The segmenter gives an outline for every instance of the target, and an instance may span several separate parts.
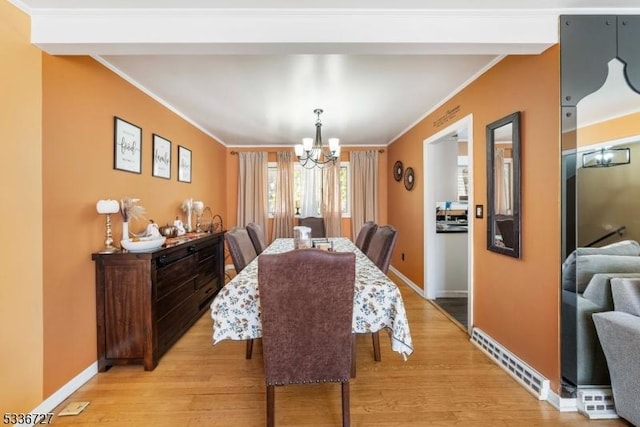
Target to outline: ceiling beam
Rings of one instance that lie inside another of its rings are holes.
[[[558,14],[554,12],[529,10],[491,11],[481,10],[408,10],[268,9],[36,9],[31,11],[32,23],[32,42],[46,52],[52,54],[89,55],[175,54],[477,54],[537,54],[558,42]]]

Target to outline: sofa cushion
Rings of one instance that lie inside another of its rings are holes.
[[[640,278],[615,278],[611,280],[612,293],[615,311],[621,311],[640,317]]]
[[[581,255],[576,258],[576,284],[578,293],[583,293],[592,276],[597,273],[640,273],[640,256],[599,255]]]
[[[621,278],[635,278],[640,279],[640,273],[595,273],[592,277],[582,295],[582,296],[595,304],[599,307],[599,311],[610,311],[614,309],[614,304],[612,295],[611,282],[612,279]]]
[[[640,255],[640,243],[634,240],[626,240],[617,242],[601,247],[579,247],[568,256],[562,265],[562,289],[575,292],[576,280],[576,260],[577,256],[588,255],[609,255],[632,256],[636,256]]]

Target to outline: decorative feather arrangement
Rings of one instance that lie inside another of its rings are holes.
[[[126,222],[140,218],[143,218],[146,212],[145,208],[137,204],[140,199],[136,198],[131,198],[127,197],[120,200],[120,210],[123,222]]]

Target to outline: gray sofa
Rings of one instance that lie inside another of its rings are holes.
[[[616,412],[623,418],[635,425],[640,427],[640,278],[618,278],[610,280],[615,311],[594,314],[593,318],[598,336],[602,344],[611,375],[611,382]]]
[[[610,381],[605,357],[598,339],[592,317],[596,313],[613,310],[613,303],[610,283],[613,278],[628,277],[640,278],[640,244],[632,240],[627,240],[599,248],[578,248],[567,259],[563,265],[562,280],[562,370],[564,378],[576,386],[591,385],[609,385]]]

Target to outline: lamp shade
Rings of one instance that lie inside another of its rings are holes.
[[[96,209],[99,214],[113,214],[119,212],[120,208],[119,202],[117,200],[107,199],[99,200],[96,204]]]

